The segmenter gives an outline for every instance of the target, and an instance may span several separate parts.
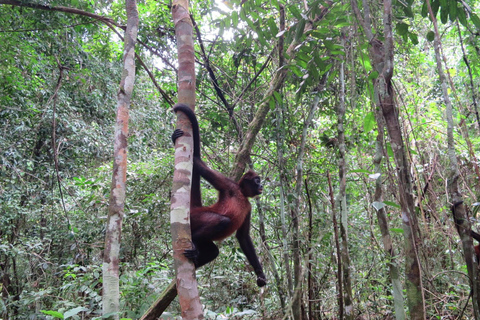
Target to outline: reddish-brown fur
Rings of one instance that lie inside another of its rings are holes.
[[[252,169],[245,173],[238,183],[211,169],[200,158],[200,139],[198,123],[194,113],[186,105],[176,105],[173,110],[184,112],[192,123],[194,146],[194,164],[192,178],[191,201],[191,229],[194,248],[190,250],[185,250],[185,256],[193,260],[197,268],[215,259],[219,252],[213,241],[221,241],[236,232],[236,236],[241,248],[257,275],[257,286],[265,286],[266,278],[249,234],[250,226],[251,205],[248,198],[256,196],[262,193],[262,187],[260,178]],[[200,187],[200,176],[207,180],[218,192],[218,201],[210,206],[202,206]],[[177,129],[172,136],[173,142],[184,133]]]

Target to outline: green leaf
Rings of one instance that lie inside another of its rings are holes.
[[[279,103],[281,103],[283,99],[282,98],[281,94],[275,91],[273,94],[275,98],[275,100]]]
[[[431,5],[434,16],[437,16],[438,11],[440,7],[440,2],[439,0],[435,0],[431,2]]]
[[[83,307],[79,307],[68,310],[64,314],[64,319],[66,319],[78,314],[79,313],[84,311],[88,311],[90,309]]]
[[[444,24],[446,24],[448,20],[449,9],[448,6],[444,7],[442,6],[440,15],[441,21]]]
[[[278,27],[275,22],[273,18],[271,18],[267,20],[267,23],[269,27],[271,34],[272,37],[275,37],[276,34],[278,34]]]
[[[407,34],[408,30],[408,25],[404,23],[398,23],[396,27],[397,31],[397,32],[399,35],[403,35]]]
[[[296,4],[289,6],[289,10],[292,14],[297,20],[301,20],[303,19],[301,14],[299,10],[296,6]]]
[[[423,4],[421,12],[422,17],[426,18],[428,14],[428,10],[427,1],[424,1]]]
[[[400,205],[394,202],[390,201],[385,201],[383,202],[389,206],[399,209],[401,208]]]
[[[405,231],[401,228],[391,228],[390,230],[391,232],[403,234],[404,232]]]
[[[232,11],[231,20],[232,18],[232,23],[233,27],[235,27],[236,28],[238,24],[238,13],[236,11]]]
[[[393,157],[394,153],[393,155],[393,151],[391,147],[390,143],[387,143],[386,149],[387,147],[387,153],[389,157]]]
[[[458,18],[461,24],[465,27],[468,25],[466,16],[463,6],[461,9],[460,7],[457,11]]]
[[[456,0],[450,0],[449,7],[449,15],[450,21],[454,22],[456,20],[457,16],[457,9]]]
[[[478,16],[474,13],[472,12],[470,15],[472,21],[476,27],[476,28],[480,30],[480,20]]]
[[[272,95],[269,100],[269,106],[270,110],[275,110],[275,99]]]
[[[375,117],[374,112],[370,112],[365,116],[363,125],[364,129],[365,132],[369,132],[373,130],[375,123]]]
[[[427,40],[430,42],[432,42],[434,39],[435,35],[433,31],[429,31],[426,36]]]
[[[304,33],[305,23],[306,23],[305,19],[303,19],[299,20],[296,30],[295,39],[295,41],[299,42],[298,41],[300,40]]]
[[[368,170],[362,169],[357,169],[353,170],[350,170],[350,173],[362,173],[371,174],[372,172]]]
[[[40,310],[43,314],[52,316],[53,317],[61,319],[65,319],[64,318],[63,314],[57,311],[50,311],[44,310]]]
[[[408,32],[408,35],[411,41],[414,45],[417,45],[419,43],[418,39],[418,35],[415,33],[410,32],[409,34]]]

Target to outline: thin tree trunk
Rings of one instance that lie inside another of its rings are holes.
[[[301,262],[300,241],[300,233],[299,218],[300,214],[299,209],[299,204],[303,180],[303,162],[307,133],[309,127],[312,121],[314,114],[318,107],[319,103],[319,98],[317,94],[314,99],[306,119],[305,120],[300,145],[297,151],[298,154],[297,159],[297,163],[296,184],[295,195],[291,210],[292,216],[292,228],[293,226],[292,242],[294,262],[294,281],[295,293],[293,297],[292,311],[294,320],[299,320],[303,319],[303,295],[302,289],[303,275]]]
[[[345,313],[345,319],[350,320],[354,319],[353,301],[352,294],[350,268],[350,261],[348,249],[348,234],[347,230],[348,224],[348,213],[346,205],[346,174],[347,166],[344,125],[344,120],[346,108],[345,103],[345,94],[344,61],[342,61],[340,67],[340,100],[336,111],[337,115],[337,133],[339,152],[338,166],[339,168],[339,192],[336,201],[336,206],[341,217],[340,224],[341,248],[343,277]],[[343,42],[341,46],[345,46]]]
[[[378,69],[381,65],[383,67],[375,84],[378,88],[378,96],[384,118],[389,135],[397,170],[400,204],[402,212],[402,218],[405,240],[405,264],[407,300],[411,320],[421,320],[425,319],[425,308],[420,263],[416,244],[418,243],[418,221],[415,214],[412,186],[410,176],[410,165],[407,159],[400,126],[398,109],[395,104],[393,88],[391,80],[393,73],[393,56],[394,52],[393,43],[392,20],[392,4],[391,0],[384,0],[384,13],[383,17],[385,44],[384,47],[379,40],[373,42],[372,51],[374,58],[374,64]]]
[[[344,309],[343,286],[343,282],[342,259],[340,242],[339,237],[338,225],[336,215],[336,210],[335,206],[334,193],[331,182],[331,177],[329,172],[327,172],[328,183],[329,187],[329,192],[330,202],[332,210],[332,219],[334,231],[334,237],[336,249],[337,269],[337,297],[338,305],[339,309],[338,318],[342,320],[344,319]]]
[[[150,320],[157,319],[170,304],[178,293],[183,319],[203,319],[203,311],[199,297],[194,264],[183,255],[184,251],[192,248],[190,221],[191,189],[199,190],[200,186],[191,184],[192,180],[196,182],[200,180],[195,178],[196,173],[193,167],[193,138],[191,124],[186,116],[182,113],[177,113],[177,127],[187,133],[176,140],[175,153],[175,163],[171,207],[171,230],[173,246],[173,254],[176,273],[176,280],[170,284],[142,317],[141,320]],[[195,89],[196,85],[193,34],[193,27],[188,10],[188,0],[178,0],[173,2],[172,9],[172,16],[175,26],[175,31],[177,43],[178,61],[178,102],[189,106],[194,110],[195,102]],[[201,206],[200,194],[196,194],[196,205]]]
[[[262,241],[262,243],[265,249],[264,251],[268,256],[268,260],[270,264],[271,270],[274,276],[277,289],[282,310],[285,310],[285,294],[283,289],[282,282],[275,263],[275,259],[271,253],[271,250],[268,244],[267,237],[265,231],[264,215],[261,206],[258,196],[255,200],[257,207],[258,214],[259,218],[259,231]]]
[[[381,164],[383,156],[384,144],[383,146],[385,125],[379,108],[375,111],[375,115],[378,126],[378,132],[376,142],[376,152],[373,161],[375,168],[375,173],[377,176],[375,183],[375,188],[374,201],[373,205],[377,215],[377,218],[381,233],[385,252],[387,258],[390,278],[392,283],[393,297],[394,301],[395,317],[398,320],[404,320],[406,316],[404,309],[404,301],[402,285],[400,279],[400,273],[396,259],[396,254],[393,248],[391,237],[389,231],[388,221],[383,200],[382,174]]]
[[[293,294],[293,285],[292,276],[290,268],[290,260],[289,256],[288,243],[287,241],[288,237],[285,210],[284,175],[285,171],[284,164],[284,157],[283,152],[285,137],[283,114],[283,101],[276,101],[276,124],[277,130],[276,134],[277,142],[277,152],[279,175],[279,193],[281,226],[282,238],[282,255],[287,281],[287,291],[290,298]],[[278,43],[278,65],[279,69],[283,67],[284,61],[284,56],[283,52],[284,48],[284,36],[280,35]],[[285,30],[285,10],[283,5],[279,5],[280,16],[279,29],[281,31]]]
[[[427,5],[431,20],[434,27],[434,46],[436,63],[444,101],[446,107],[448,156],[450,166],[448,174],[447,189],[450,200],[453,204],[452,211],[459,235],[462,241],[464,253],[464,257],[467,267],[467,271],[471,281],[473,306],[475,319],[480,319],[480,285],[478,271],[478,263],[474,256],[475,254],[472,239],[470,235],[471,227],[458,185],[459,172],[455,149],[455,145],[453,133],[454,129],[454,125],[452,111],[452,104],[448,92],[447,79],[442,67],[441,50],[441,41],[436,18],[432,10],[430,0],[427,0]]]
[[[183,319],[203,319],[203,309],[200,302],[195,272],[195,267],[192,261],[186,258],[183,253],[192,247],[190,222],[191,188],[198,190],[200,186],[192,186],[191,182],[200,180],[193,177],[195,173],[193,167],[193,141],[192,129],[189,121],[183,113],[178,114],[177,127],[188,133],[176,140],[175,151],[175,167],[173,181],[171,208],[171,230],[173,245],[173,255],[176,273],[176,286]],[[195,62],[193,36],[193,26],[188,9],[188,0],[175,0],[172,6],[172,16],[175,26],[175,33],[177,42],[178,64],[178,102],[185,104],[194,109],[196,81],[195,74]],[[196,201],[200,200],[197,194]]]
[[[313,253],[312,245],[313,231],[313,213],[311,200],[310,193],[308,187],[308,181],[306,177],[304,181],[305,187],[305,192],[307,197],[309,210],[308,215],[308,241],[307,245],[310,249],[308,255],[308,263],[307,267],[308,273],[308,277],[307,281],[308,287],[308,319],[311,320],[315,319],[314,312],[314,292],[313,269],[313,258],[314,260]]]
[[[103,269],[103,291],[102,295],[103,303],[103,316],[108,315],[112,319],[119,319],[120,308],[119,273],[119,257],[122,223],[124,214],[127,161],[127,139],[128,133],[129,107],[135,79],[135,64],[134,60],[135,52],[135,45],[138,29],[138,13],[135,0],[126,0],[127,26],[125,33],[124,50],[124,64],[122,76],[118,93],[117,114],[115,127],[113,172],[109,203],[105,242]]]
[[[282,255],[287,281],[288,295],[293,296],[293,282],[290,267],[290,259],[287,239],[288,239],[287,227],[285,211],[284,180],[284,172],[285,172],[283,156],[283,143],[285,136],[283,126],[284,126],[283,117],[283,106],[282,102],[277,102],[276,106],[277,142],[277,153],[279,176],[279,206],[281,223],[282,243]]]

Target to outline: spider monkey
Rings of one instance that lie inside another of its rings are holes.
[[[456,219],[455,211],[456,207],[457,207],[463,203],[463,201],[459,201],[459,202],[454,203],[451,208],[455,224],[458,230],[459,224],[459,222],[457,218]],[[470,234],[473,239],[480,243],[480,234],[472,230],[470,230]],[[474,248],[475,254],[477,258],[477,262],[480,262],[480,245],[475,245]]]
[[[260,177],[251,169],[237,182],[226,177],[222,174],[209,168],[200,158],[200,136],[198,122],[194,113],[187,105],[177,104],[173,107],[174,112],[181,111],[188,117],[192,125],[194,147],[190,213],[193,248],[185,250],[184,255],[194,262],[196,269],[214,260],[219,255],[219,250],[213,241],[220,241],[230,236],[236,231],[236,236],[241,248],[257,275],[257,284],[260,288],[266,284],[266,277],[256,254],[252,240],[249,234],[251,214],[251,205],[248,198],[260,195],[263,190]],[[219,191],[218,201],[210,206],[202,206],[200,187],[200,176],[204,178]],[[177,128],[172,135],[173,144],[184,132]]]

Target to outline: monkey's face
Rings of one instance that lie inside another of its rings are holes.
[[[258,176],[256,176],[253,180],[253,190],[255,194],[256,195],[260,195],[263,191],[263,186],[261,182],[261,178]]]
[[[257,174],[252,171],[248,171],[242,178],[239,183],[239,185],[241,189],[244,196],[249,197],[254,197],[261,194],[263,190],[263,187],[261,183],[261,179]]]

